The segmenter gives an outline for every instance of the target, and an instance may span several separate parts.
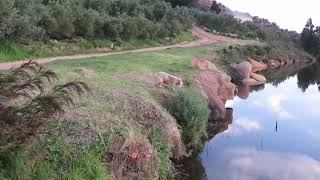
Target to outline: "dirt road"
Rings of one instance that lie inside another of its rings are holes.
[[[41,64],[44,64],[49,63],[54,61],[58,61],[75,60],[96,57],[100,57],[121,54],[129,53],[142,52],[159,51],[172,48],[190,47],[197,46],[206,45],[210,44],[214,42],[227,42],[235,40],[236,39],[228,38],[228,37],[211,34],[206,32],[202,29],[198,27],[193,27],[191,31],[193,32],[191,33],[197,37],[197,39],[196,40],[189,42],[185,42],[177,44],[165,46],[146,48],[132,50],[113,52],[104,53],[84,54],[72,55],[66,56],[62,56],[43,58],[33,59],[36,61]],[[5,70],[19,66],[29,60],[25,60],[21,61],[14,61],[12,62],[0,63],[0,70]]]

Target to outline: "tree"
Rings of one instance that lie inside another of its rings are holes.
[[[71,8],[66,5],[64,5],[56,3],[51,8],[51,16],[49,20],[49,24],[47,28],[50,37],[58,39],[71,38],[75,30],[74,25],[75,17],[69,12],[72,12]]]
[[[33,61],[29,61],[21,66],[8,72],[1,72],[0,75],[0,152],[12,150],[28,142],[30,138],[37,135],[41,127],[49,121],[56,114],[64,112],[65,106],[74,104],[73,97],[74,93],[81,95],[90,90],[84,82],[71,82],[61,85],[49,86],[57,79],[57,75],[53,71],[45,69],[37,63]]]
[[[320,56],[320,27],[314,27],[311,17],[307,22],[301,34],[301,43],[304,49],[310,53],[316,56]]]

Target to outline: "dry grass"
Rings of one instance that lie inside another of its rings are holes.
[[[109,152],[112,153],[113,157],[111,164],[111,167],[113,179],[120,180],[125,180],[146,179],[150,180],[154,179],[158,179],[158,173],[160,160],[158,158],[156,152],[148,141],[138,138],[131,134],[130,136],[125,139],[116,139],[110,144],[109,148]]]

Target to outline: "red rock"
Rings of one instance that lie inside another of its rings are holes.
[[[268,65],[261,62],[259,62],[253,59],[249,59],[250,64],[251,62],[252,68],[252,72],[257,72],[265,70],[268,68]]]
[[[256,80],[257,81],[261,83],[265,83],[266,82],[266,78],[262,75],[257,74],[255,73],[251,73],[251,77],[250,75],[251,78]]]
[[[248,61],[244,61],[242,62],[238,64],[237,63],[236,69],[240,75],[241,75],[243,79],[248,78],[250,78],[250,75],[252,71],[252,66]]]
[[[212,63],[204,58],[196,58],[192,59],[189,65],[191,67],[195,68],[199,70],[217,70],[217,67]]]
[[[226,111],[225,104],[227,100],[230,100],[234,98],[234,94],[236,86],[231,82],[231,78],[226,74],[223,72],[216,69],[212,70],[211,68],[211,70],[207,70],[200,73],[197,77],[197,81],[198,85],[207,99],[210,106],[213,110],[214,118],[217,119],[222,119],[226,116]]]

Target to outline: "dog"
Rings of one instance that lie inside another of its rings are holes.
[[[155,83],[156,87],[162,87],[164,85],[170,85],[177,86],[181,88],[183,85],[183,83],[182,79],[179,78],[172,75],[168,74],[164,72],[160,72],[155,74]]]

